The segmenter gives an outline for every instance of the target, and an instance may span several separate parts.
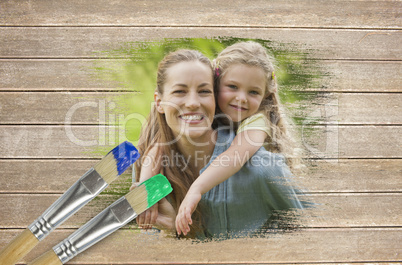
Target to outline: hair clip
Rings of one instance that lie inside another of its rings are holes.
[[[274,80],[276,76],[274,71],[272,71],[272,80]]]
[[[215,73],[216,77],[219,77],[220,73],[219,74],[219,69],[217,66],[215,69]]]
[[[219,60],[218,62],[214,61],[216,62],[215,69],[215,73],[216,77],[219,77],[220,73],[219,69],[220,71],[219,66]]]

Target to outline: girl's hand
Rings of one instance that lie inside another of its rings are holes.
[[[178,214],[176,218],[175,225],[176,223],[176,230],[179,236],[182,232],[185,236],[190,230],[189,223],[191,226],[192,222],[191,215],[195,210],[198,204],[201,199],[201,193],[197,192],[188,192],[180,206]]]

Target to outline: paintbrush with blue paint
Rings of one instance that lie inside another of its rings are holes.
[[[29,264],[30,265],[59,265],[64,264],[73,258],[131,221],[143,212],[169,194],[173,189],[165,176],[158,174],[142,183],[124,196],[116,201],[72,234],[66,239],[62,241],[47,252]]]
[[[136,148],[130,143],[126,141],[116,147],[112,150],[100,161],[92,168],[88,171],[59,198],[38,218],[26,229],[1,250],[0,255],[0,264],[5,265],[10,265],[14,264],[28,253],[52,231],[85,205],[94,198],[127,169],[132,164],[139,158],[139,154]]]

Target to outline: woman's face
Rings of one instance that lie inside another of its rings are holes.
[[[215,109],[215,102],[213,88],[213,78],[211,69],[204,64],[198,61],[176,63],[167,70],[167,79],[163,87],[163,94],[155,93],[155,100],[157,104],[158,112],[165,114],[167,123],[178,140],[182,134],[195,140],[211,130],[211,125],[214,117]]]

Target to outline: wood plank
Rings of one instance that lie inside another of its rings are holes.
[[[103,156],[98,154],[97,149],[108,150],[113,148],[119,143],[126,140],[125,131],[116,127],[107,128],[94,126],[27,126],[0,126],[0,158],[44,158],[48,159],[53,158],[59,159],[64,158],[98,158]],[[401,158],[400,149],[401,143],[400,126],[319,126],[303,125],[301,129],[301,135],[304,147],[307,148],[311,157],[323,159],[328,158]],[[129,139],[135,146],[139,139]],[[138,129],[142,124],[138,122]]]
[[[62,194],[85,173],[96,164],[100,160],[80,160],[76,161],[62,160],[0,160],[0,166],[2,174],[0,178],[0,193],[51,193]],[[104,192],[107,194],[125,194],[132,183],[131,167],[111,184]]]
[[[95,91],[100,88],[108,88],[117,86],[113,84],[95,78],[91,78],[91,73],[90,68],[94,65],[93,60],[43,60],[1,60],[0,69],[0,73],[2,77],[0,81],[0,89],[9,89],[26,90],[27,88],[35,90],[67,90],[75,90],[73,89],[85,90],[89,89]]]
[[[301,216],[299,221],[301,226],[308,228],[349,227],[387,227],[402,226],[402,216],[398,213],[402,212],[402,193],[387,193],[383,194],[373,193],[366,193],[360,194],[350,193],[348,194],[325,194],[303,195],[301,199],[310,201],[318,204],[315,209],[305,211]],[[60,194],[51,195],[35,194],[0,194],[0,198],[3,203],[0,206],[0,213],[3,216],[0,221],[0,228],[5,229],[13,229],[26,227],[42,214],[56,199],[60,197]],[[116,200],[128,192],[129,184],[120,191],[121,195],[100,195],[63,224],[61,228],[75,228],[79,227],[85,223]]]
[[[120,96],[120,100],[124,97],[133,96],[135,101],[137,92],[126,93],[122,92],[116,93],[111,93],[81,92],[77,93],[71,92],[18,92],[0,93],[0,104],[1,108],[0,117],[0,124],[80,124],[103,125],[108,124],[111,120],[118,121],[119,114],[116,107],[116,98]]]
[[[302,139],[303,147],[308,150],[309,157],[322,159],[329,158],[339,159],[342,158],[400,158],[400,150],[401,142],[399,126],[333,126],[329,125],[324,127],[320,126],[302,126]]]
[[[365,62],[343,61],[324,61],[319,64],[328,74],[322,82],[324,86],[315,90],[350,92],[401,92],[400,84],[402,81],[401,72],[402,74],[402,64],[399,62],[383,62],[371,61]],[[372,77],[376,75],[376,79]]]
[[[98,77],[94,76],[95,72],[90,69],[94,66],[94,60],[58,60],[54,59],[44,60],[37,59],[27,60],[0,60],[0,73],[2,77],[0,80],[0,90],[24,91],[105,91],[114,90],[120,86],[115,82],[102,80]],[[329,92],[401,92],[400,84],[402,81],[402,62],[340,61],[318,61],[318,65],[326,75],[318,78],[319,87],[307,89]],[[113,60],[113,63],[120,65],[124,63],[122,60]],[[103,63],[109,62],[104,59]]]
[[[374,125],[387,124],[400,125],[402,121],[402,116],[398,114],[402,112],[402,107],[400,102],[402,102],[402,94],[392,93],[327,93],[319,92],[315,97],[311,96],[307,99],[287,105],[291,115],[304,120],[303,124],[311,124],[315,123],[320,124],[347,125]]]
[[[106,124],[112,119],[118,121],[118,114],[118,98],[132,97],[134,101],[144,99],[136,93],[127,93],[121,92],[117,93],[67,92],[10,92],[0,93],[0,124],[70,124],[89,124],[93,125]],[[402,124],[402,104],[402,94],[385,93],[381,94],[361,93],[321,93],[315,100],[303,101],[294,105],[298,116],[310,118],[317,118],[321,123],[354,124],[389,124],[398,125]],[[112,106],[114,111],[109,110]]]
[[[287,27],[304,27],[355,28],[359,27],[368,28],[400,28],[402,23],[399,13],[402,7],[400,1],[338,1],[324,2],[304,0],[268,1],[262,0],[250,2],[244,0],[232,2],[205,1],[201,3],[197,1],[174,1],[167,4],[163,1],[155,1],[148,3],[141,1],[128,1],[120,0],[112,2],[91,0],[83,2],[77,0],[66,3],[60,0],[49,3],[43,0],[33,2],[25,0],[15,4],[11,0],[3,1],[0,16],[0,25],[73,25],[77,26],[92,25],[121,25],[140,26],[147,25],[158,26],[162,25],[173,26],[180,25],[193,26],[204,25],[225,27],[226,26],[238,26]]]
[[[99,56],[96,52],[120,48],[127,42],[133,42],[160,41],[166,38],[207,38],[224,37],[261,39],[273,41],[272,45],[277,48],[286,49],[290,52],[295,51],[308,53],[310,57],[322,59],[343,59],[400,60],[402,52],[399,46],[402,32],[398,30],[371,30],[307,29],[265,29],[257,28],[252,30],[239,28],[225,28],[217,27],[209,28],[189,27],[169,27],[163,28],[155,27],[137,28],[125,27],[121,28],[109,27],[69,27],[65,28],[51,27],[0,27],[0,35],[4,36],[0,49],[0,58],[35,58],[39,57],[50,58],[85,58]]]
[[[304,176],[299,178],[302,183],[302,186],[307,187],[308,191],[313,192],[398,192],[402,191],[402,184],[400,181],[400,167],[401,161],[397,159],[393,160],[383,159],[373,159],[345,160],[341,159],[339,160],[326,160],[311,161],[309,167],[308,173]]]
[[[402,229],[324,229],[301,231],[293,233],[275,234],[267,238],[239,239],[206,242],[196,244],[186,240],[177,240],[147,233],[139,233],[133,230],[119,230],[110,236],[76,257],[68,264],[161,264],[174,263],[187,264],[234,263],[261,264],[284,263],[288,264],[311,263],[353,263],[357,262],[370,263],[401,262],[400,239],[402,235]],[[69,235],[72,231],[57,230],[43,241],[18,264],[24,264],[48,250]],[[21,230],[1,230],[0,235],[0,248],[12,239]]]
[[[297,176],[302,186],[308,189],[308,192],[322,193],[335,192],[402,192],[402,186],[400,179],[400,160],[396,159],[367,159],[349,160],[341,159],[337,161],[331,160],[326,160],[310,161],[309,170],[304,176]],[[99,160],[21,160],[0,160],[0,167],[2,173],[0,177],[0,193],[62,193],[66,190],[81,176]],[[119,179],[112,183],[110,187],[105,191],[110,191],[117,192],[129,186],[131,181],[131,169],[128,169]],[[55,172],[50,177],[50,172]]]

